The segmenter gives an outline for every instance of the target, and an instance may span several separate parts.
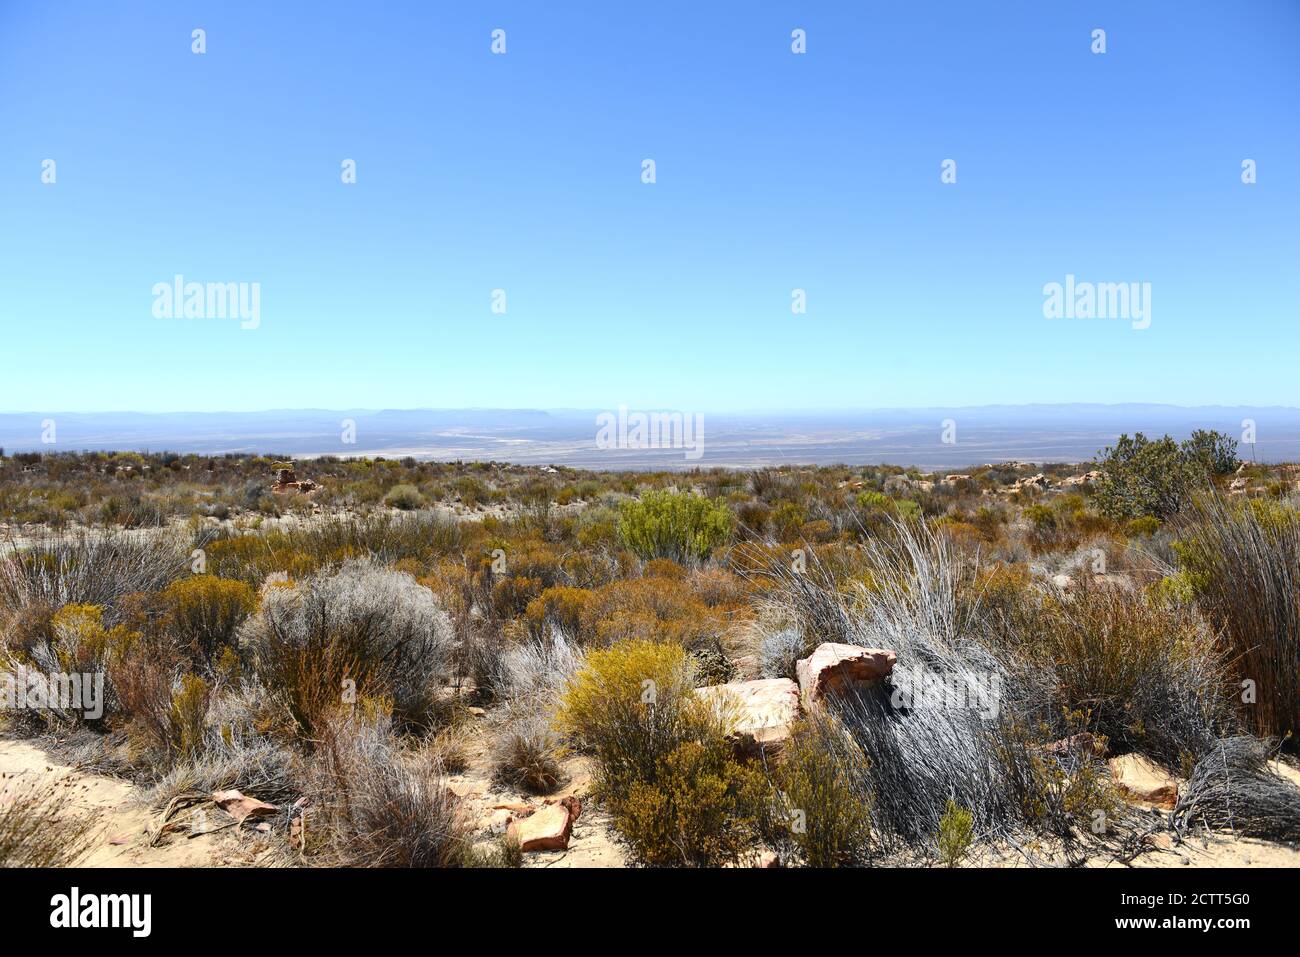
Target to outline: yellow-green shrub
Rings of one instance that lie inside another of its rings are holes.
[[[860,863],[866,855],[871,833],[870,796],[862,782],[867,760],[856,743],[828,718],[821,717],[808,720],[795,729],[777,778],[787,806],[789,836],[809,866],[834,867]]]
[[[257,608],[257,593],[248,583],[203,574],[180,579],[170,584],[161,594],[160,603],[165,625],[194,662],[210,668],[222,650],[233,646],[237,628]]]
[[[640,498],[623,503],[619,519],[619,533],[622,541],[642,559],[667,558],[680,562],[707,558],[712,551],[729,540],[732,528],[732,514],[725,504],[715,503],[695,494],[666,491],[649,491]]]

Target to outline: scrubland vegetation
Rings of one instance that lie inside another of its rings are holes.
[[[295,466],[321,487],[309,494],[270,492],[274,458],[123,454],[0,457],[0,520],[8,529],[0,560],[0,669],[104,675],[102,715],[61,707],[0,710],[9,731],[76,754],[83,767],[137,781],[158,810],[187,795],[233,789],[277,807],[266,820],[289,863],[367,866],[517,866],[524,856],[510,838],[487,833],[445,785],[472,760],[484,760],[494,780],[525,795],[566,795],[570,761],[591,768],[590,800],[606,811],[630,861],[651,866],[957,864],[997,851],[1072,864],[1100,854],[1132,860],[1145,828],[1113,783],[1106,756],[1137,753],[1189,784],[1168,828],[1214,827],[1290,841],[1300,834],[1300,792],[1269,769],[1300,723],[1300,474],[1288,467],[1239,466],[1230,439],[1202,432],[1186,443],[1126,437],[1092,464],[1035,468],[1008,462],[944,476],[893,467],[835,467],[665,473],[591,473],[504,465],[320,459]],[[825,642],[893,651],[892,675],[804,709],[779,747],[741,747],[741,714],[695,689],[762,678],[799,679],[799,664]],[[58,795],[30,794],[0,805],[0,864],[69,863],[90,827],[57,807]],[[933,688],[991,692],[978,700],[935,702]],[[488,740],[481,757],[463,747],[470,732]],[[1243,768],[1243,791],[1224,782]],[[38,835],[64,829],[57,847]]]

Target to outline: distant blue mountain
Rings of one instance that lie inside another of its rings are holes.
[[[688,458],[681,448],[597,448],[597,410],[470,409],[346,410],[311,409],[229,413],[97,413],[51,412],[0,413],[0,445],[8,451],[132,450],[206,453],[247,452],[305,457],[320,455],[385,455],[450,460],[490,460],[596,468],[674,468],[795,464],[894,464],[949,469],[994,461],[1085,462],[1123,433],[1169,434],[1181,439],[1197,428],[1214,428],[1240,439],[1246,420],[1254,423],[1257,443],[1240,447],[1241,456],[1266,461],[1300,461],[1300,409],[1287,407],[1186,407],[1152,404],[1045,404],[1041,405],[862,410],[853,411],[704,414],[703,450],[698,458]],[[46,421],[53,421],[53,444],[42,442]],[[943,442],[946,420],[952,420],[954,443]],[[354,426],[355,442],[347,442],[348,422]]]

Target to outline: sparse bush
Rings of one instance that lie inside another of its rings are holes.
[[[223,649],[234,647],[237,629],[257,607],[257,592],[245,582],[224,579],[204,574],[174,581],[162,591],[159,602],[165,626],[188,652],[195,664],[210,670]]]
[[[650,866],[716,867],[740,862],[743,853],[754,845],[760,833],[770,796],[767,780],[760,771],[735,761],[730,744],[719,735],[681,743],[660,760],[653,780],[633,780],[625,793],[612,802],[615,823],[639,859]]]
[[[592,753],[597,765],[597,790],[604,796],[618,795],[633,781],[654,781],[661,760],[679,744],[709,733],[714,724],[713,712],[692,694],[694,679],[690,658],[680,646],[632,640],[608,649],[591,651],[562,694],[556,725],[581,748]]]
[[[358,696],[389,700],[399,724],[425,725],[434,707],[434,694],[447,669],[453,642],[452,625],[430,591],[405,574],[380,569],[363,560],[344,564],[336,573],[324,572],[295,587],[271,589],[264,597],[259,614],[249,622],[249,634],[256,670],[270,693],[279,698],[305,733],[312,735],[321,717]]]
[[[399,484],[390,489],[383,498],[384,504],[397,509],[407,511],[417,509],[424,505],[424,498],[414,485],[406,484]]]
[[[691,658],[679,646],[632,641],[590,653],[562,698],[556,724],[593,755],[596,763],[595,793],[609,806],[616,825],[642,860],[652,865],[711,866],[734,861],[758,834],[768,792],[762,774],[737,762],[727,735],[729,716],[694,695]]]

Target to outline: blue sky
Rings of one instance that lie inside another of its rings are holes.
[[[270,408],[497,407],[668,408],[717,411],[1088,401],[1296,405],[1300,334],[1300,2],[677,3],[488,3],[0,2],[0,410],[249,410]],[[1070,274],[1087,281],[1152,283],[1151,324],[1044,317],[1042,286]],[[179,273],[196,282],[260,282],[260,327],[246,330],[230,319],[156,319],[152,288]],[[808,313],[791,314],[792,289],[807,290]],[[807,30],[807,54],[790,52],[792,29]],[[940,183],[940,162],[957,160],[957,183]],[[341,161],[357,161],[357,184],[340,183]],[[1258,162],[1258,183],[1240,182],[1244,158]],[[206,30],[207,53],[191,53],[192,29]],[[1106,54],[1090,52],[1093,29],[1106,29]],[[656,160],[657,183],[640,182],[644,158]],[[506,30],[507,54],[489,50],[495,28]],[[42,160],[55,159],[57,182],[41,183]],[[489,309],[496,288],[507,293],[505,316]]]

